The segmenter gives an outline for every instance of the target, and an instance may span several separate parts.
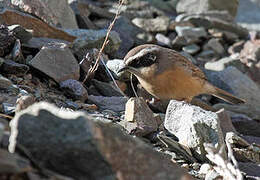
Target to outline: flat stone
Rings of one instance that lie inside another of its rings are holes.
[[[132,20],[133,24],[134,24],[144,30],[148,32],[165,32],[169,29],[168,28],[170,21],[170,19],[168,17],[164,16],[158,16],[158,17],[150,19],[144,18],[136,18]]]
[[[171,47],[171,40],[166,36],[160,33],[157,33],[155,37],[156,41],[157,39],[157,44],[161,46]]]
[[[78,28],[77,23],[74,12],[73,12],[68,3],[67,0],[51,0],[53,1],[45,0],[36,0],[32,1],[28,0],[12,0],[12,5],[13,5],[22,11],[35,16],[39,18],[47,23],[60,28],[67,28],[76,29]]]
[[[1,72],[8,74],[14,74],[18,76],[22,76],[26,74],[29,70],[29,66],[22,64],[17,63],[11,60],[5,60],[3,64],[0,68]]]
[[[199,39],[197,38],[207,37],[207,33],[203,27],[199,27],[197,28],[196,26],[196,28],[188,26],[176,26],[175,29],[178,35],[179,36],[183,36],[187,39],[191,39],[192,37],[192,39],[196,38]]]
[[[21,43],[19,39],[17,39],[14,45],[12,52],[11,51],[12,56],[12,60],[15,60],[13,61],[23,64],[27,63],[25,61],[25,59],[22,52],[22,47]]]
[[[204,143],[210,143],[214,145],[218,145],[221,146],[224,142],[223,132],[222,132],[217,114],[213,112],[204,110],[199,107],[188,104],[184,102],[174,101],[176,100],[171,100],[168,106],[164,123],[164,127],[171,133],[178,137],[179,143],[185,145],[190,148],[193,152],[197,152],[193,156],[201,160],[207,160],[206,156],[207,152],[205,150]]]
[[[187,53],[192,55],[197,53],[200,49],[200,47],[198,45],[194,44],[186,46],[185,45],[182,49],[183,51]]]
[[[130,134],[133,134],[139,136],[143,136],[147,135],[152,132],[156,131],[158,127],[156,119],[153,114],[153,113],[146,103],[143,98],[131,98],[127,101],[126,105],[125,118],[124,126]]]
[[[89,101],[97,105],[100,110],[111,110],[115,112],[121,112],[125,110],[125,105],[127,101],[127,98],[125,97],[112,97],[96,96],[90,95],[88,98]]]
[[[8,25],[19,24],[23,27],[27,29],[32,29],[33,31],[33,36],[36,37],[44,37],[60,39],[72,42],[76,37],[73,36],[68,34],[62,30],[49,25],[46,23],[32,16],[18,11],[7,9],[3,9],[0,13],[0,23],[4,23]]]
[[[27,30],[18,24],[16,25],[14,25],[8,26],[8,28],[13,34],[13,35],[23,43],[25,43],[29,41],[32,37],[33,36],[31,31]]]
[[[125,71],[126,72],[122,72],[118,73],[118,70],[122,68],[124,65],[124,60],[120,59],[115,59],[111,60],[108,60],[106,64],[109,69],[114,73],[112,74],[116,74],[114,75],[121,80],[126,80],[124,81],[130,80],[130,73]]]
[[[73,79],[70,79],[60,82],[60,86],[68,95],[77,100],[82,100],[80,101],[84,102],[86,101],[88,97],[88,93],[86,89],[84,87],[79,81]]]
[[[13,83],[8,79],[1,75],[0,76],[0,89],[8,89]]]
[[[104,96],[112,97],[113,96],[123,96],[123,94],[121,94],[121,92],[114,86],[116,85],[112,85],[109,83],[98,81],[94,79],[92,81],[94,85],[98,91],[99,92]]]
[[[30,65],[51,77],[52,78],[58,83],[68,79],[73,79],[78,80],[79,78],[79,69],[80,69],[77,61],[68,47],[64,44],[60,43],[55,43],[57,44],[52,44],[43,47],[29,63],[30,63]]]
[[[208,44],[205,44],[203,48],[206,49],[210,49],[216,52],[217,54],[222,55],[225,53],[225,50],[221,43],[220,43],[218,39],[214,38],[210,39],[207,43]]]
[[[192,178],[187,174],[185,170],[181,168],[167,157],[162,154],[155,151],[149,146],[140,140],[127,135],[118,128],[118,125],[103,120],[98,120],[94,117],[82,112],[73,112],[61,110],[50,104],[44,103],[40,103],[32,106],[16,115],[11,124],[12,133],[10,139],[10,144],[9,148],[12,152],[16,142],[24,146],[35,160],[40,163],[43,167],[78,180],[89,179],[104,179],[108,180],[121,179],[138,179],[140,180],[149,179],[153,180],[158,179],[172,180],[170,179],[184,179],[191,180]]]
[[[244,65],[239,61],[241,60],[234,58],[233,59],[230,55],[230,57],[225,57],[221,59],[214,62],[206,62],[204,66],[206,68],[204,69],[215,71],[221,71],[225,69],[227,67],[231,65],[236,66],[234,67],[239,67]]]
[[[66,32],[72,35],[77,37],[77,39],[73,42],[72,49],[73,53],[77,55],[77,57],[81,60],[86,55],[85,53],[88,49],[97,48],[101,48],[107,33],[107,30],[103,29],[104,30],[95,30],[75,29],[67,29]],[[104,49],[104,53],[113,55],[119,48],[120,46],[121,40],[118,33],[114,31],[111,31],[110,34],[109,39],[108,37],[109,42]]]

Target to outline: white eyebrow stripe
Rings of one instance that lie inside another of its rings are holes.
[[[130,57],[126,60],[125,64],[127,64],[133,60],[137,58],[141,57],[145,54],[156,51],[160,50],[159,49],[158,47],[148,47],[150,48],[145,48],[140,51],[135,55]]]

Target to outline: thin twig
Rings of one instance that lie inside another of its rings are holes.
[[[5,114],[0,113],[0,117],[8,118],[9,119],[13,119],[13,117]]]
[[[105,39],[100,50],[97,58],[94,65],[89,71],[83,81],[82,84],[84,84],[87,79],[95,73],[95,72],[98,68],[101,56],[103,51],[109,40],[108,39],[111,31],[120,13],[121,7],[124,1],[125,0],[119,0],[119,5],[117,11],[113,20],[109,26]]]

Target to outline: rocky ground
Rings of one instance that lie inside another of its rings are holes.
[[[0,179],[27,179],[33,180],[38,179],[62,180],[79,179],[106,179],[135,180],[158,179],[260,179],[260,34],[259,23],[260,1],[242,0],[217,0],[173,0],[169,1],[159,0],[125,0],[120,9],[120,14],[114,25],[100,59],[98,68],[92,77],[85,78],[89,71],[94,65],[99,55],[99,51],[107,34],[107,30],[119,7],[117,0],[67,0],[19,0],[0,0],[0,7]],[[153,98],[143,89],[134,77],[131,88],[130,74],[117,72],[123,63],[123,57],[131,48],[144,43],[153,43],[179,51],[193,63],[202,69],[212,84],[246,100],[244,105],[231,105],[209,95],[200,95],[197,99],[215,108],[216,112],[207,111],[198,106],[177,101],[146,103]],[[120,90],[113,83],[111,76],[115,79]],[[139,98],[135,97],[133,89],[134,88]]]

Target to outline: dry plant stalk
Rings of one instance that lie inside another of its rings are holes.
[[[230,144],[227,144],[228,148],[229,160],[225,160],[221,155],[223,150],[224,150],[223,146],[218,152],[212,145],[208,144],[204,144],[206,150],[208,154],[206,155],[209,160],[215,164],[217,165],[213,167],[216,172],[220,174],[223,178],[225,180],[243,180],[243,177],[240,171],[236,166],[237,164],[232,151]],[[231,162],[232,160],[232,164]]]
[[[109,38],[110,33],[117,19],[120,14],[120,11],[123,4],[124,0],[119,0],[119,5],[117,11],[113,20],[109,26],[105,39],[100,50],[97,58],[93,67],[91,67],[91,68],[88,72],[82,83],[82,84],[86,83],[84,82],[91,77],[93,77],[95,72],[98,68],[102,54],[102,51],[103,53],[105,47],[109,42],[108,38]],[[116,85],[117,87],[117,84]]]

